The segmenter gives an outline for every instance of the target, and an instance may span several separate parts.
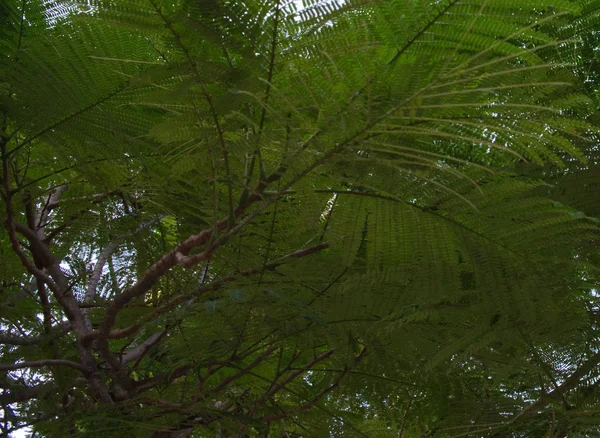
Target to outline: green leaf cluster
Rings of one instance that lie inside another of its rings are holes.
[[[301,3],[278,0],[8,0],[0,4],[0,140],[3,161],[0,244],[0,353],[2,364],[48,360],[93,361],[93,373],[52,364],[0,371],[1,433],[32,429],[39,436],[162,436],[575,437],[600,434],[600,357],[598,353],[600,200],[598,97],[598,2],[585,0],[306,0]],[[60,277],[51,267],[61,268],[73,301],[89,325],[82,329],[43,275]],[[101,333],[108,320],[110,330],[134,331],[85,344],[85,336]],[[126,355],[160,332],[161,337],[129,363]],[[148,287],[118,308],[121,298],[141,284]],[[170,267],[144,284],[148,273],[162,262]],[[177,251],[201,233],[211,236],[203,243]],[[38,241],[54,255],[53,263],[44,261]],[[110,403],[99,395],[96,383],[108,393]],[[40,342],[11,343],[14,336]],[[27,267],[16,246],[39,272]],[[196,261],[173,262],[176,254]]]

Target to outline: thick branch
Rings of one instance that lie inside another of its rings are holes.
[[[40,279],[36,278],[37,289],[42,309],[44,329],[45,329],[46,333],[50,333],[52,322],[52,315],[50,305],[50,301],[46,289],[46,285]]]
[[[218,222],[210,229],[206,229],[195,235],[191,236],[151,266],[134,285],[128,288],[116,297],[112,305],[107,310],[104,319],[99,328],[99,338],[101,349],[107,349],[106,339],[119,311],[132,299],[148,291],[158,279],[171,269],[174,265],[183,261],[184,265],[190,266],[203,260],[207,260],[212,252],[219,246],[225,243],[227,239],[240,230],[257,215],[266,208],[275,200],[279,198],[281,194],[272,198],[235,227],[231,228],[227,235],[221,237],[217,244],[191,259],[185,259],[191,249],[201,246],[212,240],[219,231],[229,228],[236,218],[240,217],[251,204],[262,199],[262,194],[268,184],[279,180],[285,170],[280,168],[275,173],[260,181],[252,194],[244,203],[240,205],[224,219]],[[350,137],[295,177],[285,186],[284,191],[288,189],[312,170],[320,165],[333,155],[342,150],[346,145],[380,120],[377,120]],[[187,52],[186,48],[181,42],[178,35],[167,18],[163,15],[160,7],[151,1],[157,13],[165,23],[166,27],[172,32],[180,44],[193,68],[195,68],[195,64]],[[305,142],[306,145],[314,136]]]
[[[93,269],[92,275],[88,283],[84,300],[85,305],[92,302],[97,292],[97,287],[102,274],[103,268],[109,258],[118,246],[120,240],[131,236],[152,225],[164,217],[164,215],[160,215],[155,218],[141,223],[136,227],[135,231],[123,235],[108,244],[100,254],[96,263]]]
[[[123,355],[121,359],[122,364],[126,364],[130,362],[139,360],[155,345],[167,334],[166,330],[163,330],[152,335],[141,344],[132,350]]]
[[[60,268],[59,263],[50,250],[47,244],[42,241],[35,232],[25,225],[17,222],[13,222],[13,228],[23,235],[31,243],[31,249],[40,260],[44,268],[46,268],[50,274],[49,276],[31,264],[23,252],[23,255],[28,263],[26,267],[28,271],[45,282],[53,293],[56,300],[61,306],[74,329],[81,334],[87,332],[83,319],[83,315],[74,296],[72,294],[66,277]]]
[[[43,240],[45,237],[43,230],[43,226],[52,210],[54,210],[58,205],[60,199],[64,193],[68,189],[68,185],[65,184],[57,186],[53,192],[48,196],[47,201],[43,207],[36,216],[35,221],[35,227],[31,228],[38,233],[40,239]]]
[[[13,222],[14,229],[24,236],[29,242],[31,246],[31,250],[40,260],[44,268],[47,269],[57,286],[65,292],[68,288],[68,281],[65,275],[60,269],[59,264],[54,255],[50,250],[47,244],[42,241],[34,230],[19,222]]]
[[[44,336],[34,337],[30,338],[8,335],[0,335],[0,344],[16,345],[23,346],[27,346],[49,341],[65,335],[71,330],[70,324],[63,324],[55,328],[54,332],[51,332]]]
[[[70,290],[67,280],[61,270],[58,262],[46,244],[41,240],[36,232],[28,227],[15,221],[12,202],[12,195],[9,182],[9,158],[6,151],[6,140],[0,136],[0,147],[2,155],[2,165],[3,187],[5,195],[7,218],[6,225],[12,247],[29,273],[33,275],[40,281],[48,285],[58,303],[62,308],[76,333],[80,360],[83,364],[66,360],[54,359],[24,362],[17,364],[0,364],[0,371],[6,371],[33,367],[59,365],[66,366],[82,371],[88,378],[88,382],[95,393],[105,403],[111,403],[112,400],[105,385],[96,373],[97,367],[95,359],[89,350],[81,343],[81,339],[88,331],[83,318],[83,314]],[[43,267],[48,270],[50,276],[32,264],[25,254],[16,236],[17,227],[22,234],[28,239]]]
[[[21,369],[28,368],[32,368],[48,366],[65,366],[76,369],[82,372],[87,375],[88,371],[86,367],[79,363],[67,360],[57,359],[44,359],[46,360],[31,361],[27,361],[18,363],[10,364],[0,364],[0,371],[8,371]]]
[[[135,284],[125,290],[115,298],[114,302],[107,310],[103,321],[100,326],[98,338],[103,349],[107,349],[106,339],[118,313],[128,302],[148,291],[158,279],[167,272],[194,248],[204,245],[215,237],[215,233],[227,229],[233,220],[229,216],[220,221],[213,227],[191,236],[152,265]],[[301,179],[313,170],[341,151],[350,143],[367,130],[396,110],[394,108],[378,119],[372,122],[326,153],[289,181],[282,190],[265,202],[234,227],[230,228],[227,234],[223,235],[201,254],[195,255],[192,260],[186,260],[191,264],[207,259],[206,255],[214,251],[245,226]],[[235,218],[240,217],[249,206],[263,198],[263,193],[268,184],[280,180],[285,170],[279,168],[264,180],[259,181],[254,191],[243,204],[237,207],[234,212]],[[305,142],[305,145],[309,142],[314,136]]]
[[[593,370],[600,362],[600,353],[596,353],[585,362],[559,386],[553,391],[543,395],[535,402],[527,407],[511,421],[514,422],[535,414],[553,401],[561,399],[567,392],[575,388],[579,384],[580,380]]]
[[[110,242],[106,247],[100,254],[96,263],[93,269],[92,275],[88,283],[84,300],[84,304],[88,304],[92,302],[96,294],[99,281],[101,277],[103,268],[108,258],[114,251],[118,246],[115,242]]]
[[[217,223],[214,227],[202,231],[198,234],[191,236],[152,265],[135,284],[125,290],[115,298],[112,304],[107,310],[98,331],[97,346],[104,355],[108,352],[108,336],[119,312],[133,299],[147,292],[159,278],[166,274],[175,264],[182,260],[182,256],[187,256],[190,250],[207,243],[216,237],[216,233],[229,227],[232,217],[228,216]],[[192,260],[183,259],[191,263],[207,259],[209,255],[226,242],[234,235],[241,230],[259,214],[280,197],[290,188],[313,170],[323,164],[331,157],[345,149],[345,147],[373,126],[394,112],[397,108],[393,108],[382,116],[370,123],[324,154],[301,172],[291,178],[277,195],[267,200],[244,219],[222,236],[213,242],[203,253],[193,256]],[[241,216],[248,206],[261,199],[264,191],[269,183],[279,180],[283,174],[279,170],[260,182],[254,192],[243,205],[238,206],[234,212],[235,217]],[[117,361],[107,359],[114,369],[121,367]]]
[[[317,245],[296,251],[263,266],[252,268],[234,273],[202,286],[191,295],[198,296],[208,292],[218,290],[226,284],[235,280],[241,277],[245,277],[257,274],[266,270],[274,270],[275,268],[288,262],[292,259],[305,257],[329,247],[328,243],[324,242]],[[190,293],[175,296],[170,302],[160,307],[150,314],[145,316],[144,319],[154,319],[163,314],[168,312],[189,298]],[[118,339],[126,337],[135,333],[142,328],[142,321],[138,320],[135,324],[122,329],[110,331],[107,336],[108,339]],[[88,343],[104,334],[97,330],[88,334],[83,342]]]
[[[42,384],[34,387],[14,388],[2,388],[3,392],[0,396],[0,405],[4,405],[21,402],[33,399],[38,398],[44,394],[49,392],[56,387],[52,384]]]
[[[0,136],[0,150],[2,157],[2,179],[5,202],[6,202],[6,226],[13,251],[15,252],[29,273],[47,284],[52,288],[58,291],[58,286],[42,271],[36,268],[29,258],[28,258],[20,244],[16,235],[16,222],[14,216],[12,201],[12,193],[10,187],[9,178],[10,174],[9,167],[9,160],[6,149],[6,139]],[[23,228],[29,229],[23,225]]]

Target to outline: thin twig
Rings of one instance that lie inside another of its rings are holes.
[[[235,380],[246,374],[262,362],[275,351],[279,347],[273,346],[269,348],[261,355],[248,365],[246,368],[242,369],[233,375],[223,381],[215,387],[211,388],[210,392],[217,392],[221,390],[230,383]]]

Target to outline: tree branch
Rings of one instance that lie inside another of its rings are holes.
[[[95,296],[100,278],[101,277],[103,268],[108,258],[114,251],[118,246],[115,242],[110,242],[106,247],[100,254],[98,258],[97,262],[93,269],[92,275],[88,283],[86,290],[86,294],[84,298],[84,304],[88,304],[92,302]]]
[[[126,364],[133,361],[137,361],[140,359],[155,345],[166,335],[167,331],[163,330],[152,335],[141,344],[124,354],[121,358],[121,363]]]
[[[434,17],[421,29],[410,39],[400,48],[399,48],[394,56],[388,61],[387,65],[391,65],[404,53],[423,35],[428,31],[430,27],[440,20],[452,7],[459,3],[459,0],[453,0]]]
[[[64,324],[64,323],[55,328],[55,331],[42,336],[31,338],[22,337],[9,335],[0,335],[0,344],[17,345],[21,346],[25,346],[34,345],[45,341],[49,341],[65,335],[71,330],[70,324]]]
[[[217,232],[227,229],[231,223],[231,217],[229,216],[221,220],[213,227],[191,236],[157,261],[146,271],[136,283],[119,294],[107,310],[98,332],[99,345],[103,350],[107,350],[107,338],[119,312],[128,302],[148,291],[158,279],[168,272],[180,259],[191,264],[207,259],[206,255],[213,252],[263,211],[273,202],[279,198],[296,183],[313,170],[341,151],[350,143],[367,130],[396,110],[394,108],[375,121],[370,123],[327,152],[313,163],[291,179],[277,195],[267,200],[263,204],[235,226],[229,229],[228,233],[221,237],[202,253],[196,255],[191,259],[182,259],[182,256],[187,256],[192,249],[205,244],[215,237]],[[237,207],[234,212],[236,218],[241,216],[249,206],[263,198],[263,193],[268,184],[280,180],[286,168],[278,168],[275,172],[259,182],[254,191],[244,204]],[[305,144],[314,138],[313,135]]]
[[[353,362],[351,366],[345,366],[342,372],[330,386],[316,396],[309,402],[299,406],[287,412],[275,416],[259,418],[262,421],[268,423],[287,417],[295,413],[312,409],[316,404],[332,391],[339,386],[342,379],[346,376],[350,369],[358,363],[364,356],[366,349],[363,349]],[[323,360],[333,354],[333,349],[316,358],[308,365],[303,369],[311,368],[316,363]],[[290,381],[286,380],[283,384],[284,387]]]
[[[334,350],[330,350],[316,357],[310,362],[305,366],[292,372],[289,376],[280,383],[274,382],[271,386],[257,401],[258,402],[263,400],[275,394],[285,387],[289,383],[301,374],[305,372],[316,364],[325,360],[334,354]],[[342,372],[347,374],[347,369]]]
[[[295,413],[304,411],[312,409],[323,397],[332,391],[339,386],[340,381],[344,378],[348,371],[346,366],[339,377],[327,388],[316,396],[309,402],[299,406],[295,408],[290,411],[277,415],[268,417],[261,417],[260,420],[261,421],[268,423],[282,419],[286,418]]]
[[[2,388],[3,392],[0,396],[0,405],[4,405],[21,402],[37,398],[50,391],[56,387],[52,384],[42,384],[34,387],[16,388]]]
[[[13,251],[15,252],[29,273],[47,284],[53,289],[58,291],[58,287],[51,278],[42,271],[36,268],[26,255],[19,242],[16,235],[16,222],[14,216],[12,201],[12,193],[10,189],[10,184],[9,179],[10,175],[9,166],[9,158],[6,149],[6,139],[0,136],[0,150],[2,157],[2,179],[5,202],[6,202],[6,226]],[[23,225],[23,228],[28,228]]]
[[[47,201],[43,207],[37,215],[35,222],[35,226],[34,231],[38,232],[43,229],[42,226],[46,221],[51,211],[57,207],[60,199],[65,191],[68,190],[68,185],[63,184],[56,187],[50,194],[47,199]],[[38,236],[43,241],[45,237],[43,234]]]
[[[23,256],[28,263],[26,267],[28,271],[45,282],[53,293],[56,300],[61,306],[67,317],[72,324],[72,327],[82,334],[88,331],[83,322],[83,315],[75,298],[70,291],[70,287],[67,279],[60,268],[59,263],[54,256],[46,244],[38,237],[37,233],[22,223],[13,222],[13,228],[23,235],[30,243],[33,251],[40,260],[43,267],[47,269],[51,276],[49,276],[39,269],[35,268],[23,253]],[[23,252],[19,245],[19,250]]]
[[[210,392],[218,392],[230,383],[235,380],[249,372],[273,353],[279,346],[271,346],[261,355],[257,358],[245,368],[239,371],[233,375],[228,378],[224,380],[218,385],[210,390]]]
[[[97,292],[97,287],[102,274],[103,268],[107,261],[119,244],[118,241],[131,236],[152,225],[158,220],[162,219],[165,215],[160,215],[155,218],[141,223],[136,227],[135,231],[123,235],[108,244],[100,254],[96,263],[93,269],[92,275],[88,283],[84,300],[84,304],[90,304],[93,300]]]
[[[136,385],[134,389],[136,394],[149,390],[155,387],[165,378],[167,384],[184,375],[192,368],[192,365],[186,364],[175,369],[174,371],[162,376],[156,376],[145,380],[140,382],[136,382]]]
[[[18,363],[10,364],[0,364],[0,371],[8,371],[21,369],[26,368],[32,368],[48,366],[65,366],[76,369],[87,375],[89,372],[86,367],[79,363],[67,360],[57,359],[46,359],[42,360],[32,361],[27,361]]]
[[[98,99],[94,102],[66,116],[60,120],[45,128],[28,138],[11,150],[9,154],[13,155],[23,147],[56,128],[62,124],[67,122],[85,112],[95,108],[111,98],[125,90],[129,84],[126,82],[106,95]]]
[[[6,151],[6,141],[4,137],[0,137],[0,149],[2,156],[3,191],[5,196],[7,217],[6,224],[12,247],[29,273],[33,275],[41,282],[47,284],[77,334],[77,344],[79,357],[83,364],[66,360],[52,359],[24,362],[16,364],[0,364],[0,371],[4,371],[43,366],[61,365],[77,369],[87,375],[89,385],[99,398],[105,403],[113,403],[106,386],[97,373],[97,365],[94,357],[89,350],[81,341],[88,331],[83,318],[83,314],[70,290],[69,284],[61,270],[58,262],[46,244],[39,237],[37,233],[26,226],[15,221],[12,203],[12,194],[9,181],[9,157]],[[40,259],[42,266],[48,270],[50,276],[40,269],[36,268],[26,256],[16,236],[17,228],[31,243],[32,249]],[[19,145],[13,151],[19,148]]]
[[[222,286],[241,277],[245,277],[257,274],[265,270],[273,270],[277,267],[284,264],[292,259],[305,257],[321,250],[328,248],[329,244],[326,241],[317,245],[296,251],[263,266],[249,269],[232,274],[202,286],[191,294],[187,293],[182,293],[174,297],[169,302],[137,321],[132,325],[122,329],[110,331],[107,336],[108,339],[119,339],[133,334],[140,330],[144,320],[156,318],[163,314],[168,312],[178,305],[185,301],[190,295],[199,296],[207,292],[220,289]],[[83,342],[88,343],[99,338],[103,334],[98,330],[88,333]]]
[[[59,234],[63,231],[74,221],[86,214],[90,212],[89,208],[79,210],[78,212],[72,214],[66,218],[62,224],[58,225],[47,234],[44,238],[44,243],[49,243]],[[111,192],[107,194],[96,194],[91,196],[91,204],[98,204],[108,197],[114,195],[116,192]],[[72,198],[68,200],[70,201],[76,200]]]
[[[525,418],[536,413],[539,410],[543,408],[553,401],[561,398],[569,391],[575,388],[579,384],[580,380],[593,370],[600,362],[600,353],[596,353],[579,367],[559,386],[554,390],[549,393],[543,394],[538,400],[521,411],[511,422],[512,423]]]

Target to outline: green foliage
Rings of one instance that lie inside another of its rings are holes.
[[[598,146],[598,2],[579,0],[376,1],[187,0],[7,0],[0,5],[0,145],[2,149],[2,229],[0,233],[0,393],[2,435],[24,428],[43,436],[179,436],[560,437],[592,436],[599,433],[598,281],[600,224]]]

